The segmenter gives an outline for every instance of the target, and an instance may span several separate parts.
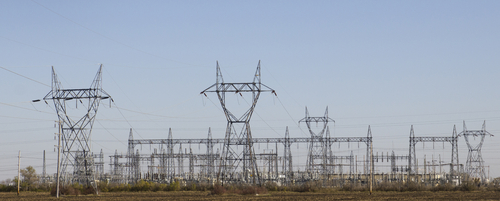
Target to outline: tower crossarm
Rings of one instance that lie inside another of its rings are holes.
[[[231,92],[235,93],[246,92],[270,92],[275,93],[275,90],[261,83],[216,83],[201,92],[200,93],[200,94],[204,94],[207,92]]]
[[[469,148],[469,150],[480,150],[482,147],[483,142],[484,144],[484,139],[486,135],[493,137],[494,135],[485,130],[466,130],[458,134],[458,137],[464,137]],[[471,136],[475,138],[475,137],[479,137],[480,141],[476,146],[474,146],[470,143],[469,138]]]
[[[217,144],[224,143],[225,139],[221,138],[215,138],[210,140],[208,139],[170,139],[172,140],[166,139],[147,139],[129,140],[129,144],[136,145],[164,144],[170,143],[175,144],[206,144],[210,143]],[[367,137],[332,137],[330,138],[321,138],[323,139],[315,138],[289,138],[289,143],[298,143],[321,142],[343,143],[348,142],[369,142],[370,139]],[[252,138],[252,143],[286,143],[287,139],[283,138]],[[232,139],[232,143],[236,144],[241,143],[241,144],[246,143],[246,139]]]
[[[414,137],[414,142],[452,142],[457,139],[454,138],[456,137]]]
[[[334,122],[334,120],[328,117],[306,117],[298,121],[301,122],[313,122],[317,123],[322,122]]]
[[[43,99],[46,100],[62,100],[83,99],[92,99],[90,98],[106,99],[111,98],[109,94],[108,94],[103,90],[101,89],[89,88],[87,89],[54,89],[49,92]]]

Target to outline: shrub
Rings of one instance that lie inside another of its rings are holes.
[[[453,191],[457,189],[452,185],[448,183],[445,184],[440,184],[436,186],[431,187],[430,190],[433,191]]]
[[[197,190],[200,191],[204,191],[211,190],[211,185],[207,183],[203,182],[202,183],[198,183],[197,186]]]
[[[459,189],[462,191],[473,191],[477,189],[477,187],[474,183],[470,182],[464,182],[460,185]]]
[[[268,193],[267,189],[263,187],[251,186],[247,186],[240,190],[242,191],[237,194],[246,195],[251,195],[262,194],[266,194]]]
[[[279,190],[278,185],[274,182],[266,182],[264,185],[267,190],[272,191],[277,191]]]
[[[175,182],[170,183],[168,189],[168,191],[179,191],[180,189],[180,183],[179,181],[175,181]]]
[[[3,192],[15,192],[17,191],[17,187],[13,186],[4,185],[0,185],[0,191]]]
[[[211,191],[211,194],[214,195],[221,195],[225,193],[226,193],[226,189],[222,186],[218,184],[217,184],[215,185],[214,185]]]
[[[367,191],[369,187],[367,186],[363,186],[359,184],[352,184],[350,185],[343,185],[341,189],[343,191]]]
[[[95,189],[91,186],[87,186],[87,187],[83,189],[82,193],[83,195],[94,194],[96,193]]]
[[[295,186],[293,187],[293,191],[298,192],[318,192],[320,190],[321,186],[319,182],[307,182],[305,183],[301,184],[303,185]]]
[[[140,181],[136,183],[136,184],[132,186],[131,191],[148,191],[152,190],[151,187],[152,185],[153,184],[143,180],[140,180]]]
[[[81,193],[81,191],[80,190],[73,187],[74,185],[72,186],[60,186],[60,195],[80,195]],[[52,196],[56,196],[57,190],[57,188],[53,187],[55,188],[52,188],[50,193]]]

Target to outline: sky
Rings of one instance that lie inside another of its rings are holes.
[[[251,82],[260,59],[262,82],[276,91],[277,95],[262,93],[251,121],[253,137],[283,137],[288,125],[291,137],[309,137],[306,125],[297,122],[304,117],[306,106],[311,116],[323,116],[326,106],[335,122],[329,124],[332,137],[365,137],[370,124],[374,142],[374,152],[394,152],[398,155],[408,155],[408,137],[413,124],[416,136],[451,136],[454,124],[461,133],[464,120],[470,130],[480,130],[485,120],[487,131],[494,135],[485,138],[482,153],[490,177],[500,177],[500,162],[497,153],[500,149],[496,144],[500,143],[500,95],[497,91],[500,81],[500,18],[499,1],[112,1],[2,0],[0,4],[0,120],[0,180],[12,178],[17,174],[18,151],[21,151],[21,167],[34,166],[38,173],[42,172],[42,151],[46,150],[47,174],[55,173],[57,155],[54,151],[57,116],[52,102],[31,102],[45,96],[50,89],[52,65],[65,89],[89,87],[99,67],[103,65],[103,89],[113,97],[114,103],[102,101],[92,133],[92,145],[95,152],[103,150],[106,164],[113,152],[126,153],[129,128],[133,129],[135,139],[153,139],[166,138],[170,127],[174,138],[206,138],[210,126],[214,138],[224,138],[226,119],[215,94],[200,95],[201,91],[215,83],[216,65],[218,60],[225,82]],[[451,145],[439,143],[416,144],[419,160],[441,157],[449,163]],[[240,113],[248,108],[249,99],[231,94],[228,99],[231,110]],[[342,155],[352,149],[360,158],[365,152],[364,145],[341,145],[333,150]],[[459,141],[459,161],[465,165],[468,151],[462,136]],[[294,148],[297,164],[305,164],[306,146]],[[140,147],[142,152],[148,153],[151,147]],[[75,112],[84,107],[74,104]],[[477,144],[478,137],[470,142]],[[104,171],[110,171],[107,163]]]

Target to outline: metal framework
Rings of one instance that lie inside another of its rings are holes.
[[[466,171],[470,177],[475,178],[479,178],[482,182],[486,182],[486,176],[484,168],[484,161],[482,157],[481,150],[482,146],[484,142],[484,138],[488,135],[489,136],[494,136],[486,130],[485,120],[481,130],[467,130],[466,125],[464,120],[463,125],[463,131],[458,135],[459,137],[464,136],[465,140],[468,147],[468,154],[466,164]],[[479,143],[474,146],[471,143],[469,139],[470,135],[475,139],[477,136],[479,139]]]
[[[102,65],[101,65],[90,87],[83,89],[62,89],[61,85],[52,66],[52,90],[42,99],[46,101],[51,99],[54,103],[58,118],[62,128],[62,155],[61,172],[67,181],[72,177],[72,182],[76,182],[93,186],[97,191],[95,162],[91,144],[91,133],[99,105],[101,100],[111,98],[102,88]],[[77,107],[79,103],[85,107],[86,113],[79,119],[73,119],[68,113],[67,102],[75,100]]]
[[[451,137],[430,137],[432,136],[424,137],[415,137],[413,125],[411,127],[409,141],[408,169],[408,176],[418,174],[418,167],[416,153],[415,148],[417,143],[420,142],[424,143],[429,142],[435,143],[436,142],[449,142],[452,146],[451,154],[450,171],[450,175],[452,179],[458,179],[459,175],[459,171],[458,142],[458,136],[456,130],[456,126],[454,126],[453,131]]]
[[[254,183],[260,182],[260,177],[257,166],[253,146],[252,135],[250,127],[250,120],[261,92],[271,92],[275,94],[274,90],[261,83],[261,79],[260,60],[252,83],[225,83],[223,79],[221,71],[218,62],[216,68],[216,83],[201,92],[202,95],[208,92],[216,92],[227,120],[227,125],[226,129],[224,147],[223,147],[221,164],[217,176],[217,181],[225,182],[234,182],[241,180]],[[235,116],[226,106],[226,93],[233,93],[237,94],[246,93],[252,93],[251,107],[240,117]],[[243,172],[242,179],[236,176],[235,172]],[[236,127],[242,130],[238,134]],[[237,148],[243,146],[242,150]]]
[[[326,107],[325,113],[323,117],[310,117],[308,111],[306,106],[305,113],[305,117],[298,122],[305,122],[308,128],[309,132],[311,136],[311,141],[309,147],[307,162],[307,169],[311,175],[318,172],[324,175],[327,173],[327,165],[328,143],[326,143],[324,134],[327,129],[328,122],[335,122],[334,120],[328,117],[328,107]],[[322,124],[321,129],[317,133],[313,131],[311,127],[311,123]]]
[[[282,166],[284,176],[285,178],[285,182],[286,184],[290,184],[291,180],[292,177],[293,179],[293,165],[292,158],[291,147],[290,149],[292,142],[291,144],[290,138],[289,131],[288,127],[286,127],[285,138],[283,143],[284,147],[284,155],[283,168]]]
[[[173,139],[171,130],[169,130],[169,134],[167,139],[133,139],[132,134],[129,137],[129,148],[127,156],[115,156],[111,158],[127,158],[127,163],[122,165],[114,163],[121,167],[124,166],[130,168],[128,177],[131,184],[132,183],[141,179],[139,162],[146,160],[151,161],[151,157],[148,159],[141,159],[141,157],[146,157],[146,155],[142,156],[138,154],[139,150],[135,150],[137,145],[158,145],[161,147],[167,146],[171,151],[174,147],[182,147],[183,144],[191,147],[193,145],[206,145],[207,149],[207,154],[194,154],[195,160],[193,161],[202,160],[198,165],[194,165],[190,164],[189,174],[195,174],[192,168],[197,166],[203,167],[198,171],[202,173],[199,177],[201,180],[212,181],[214,173],[209,170],[216,168],[215,164],[220,164],[223,156],[218,153],[214,154],[213,147],[223,145],[227,142],[227,139],[217,138],[215,139],[211,138],[211,132],[209,128],[208,137],[199,139]],[[283,143],[284,151],[282,156],[278,156],[277,150],[273,153],[258,153],[254,154],[256,162],[260,161],[261,168],[266,169],[262,181],[276,181],[280,180],[285,183],[290,183],[294,177],[296,180],[299,176],[294,174],[292,163],[291,145],[295,143],[309,144],[312,142],[316,143],[323,142],[328,144],[339,143],[367,143],[367,151],[372,140],[370,128],[367,137],[332,137],[320,139],[316,138],[290,138],[287,130],[285,134],[285,138],[252,138],[251,144],[275,144],[278,151],[278,145]],[[176,174],[177,176],[191,180],[180,173],[185,171],[183,170],[184,160],[189,158],[187,152],[174,153],[168,150],[162,154],[156,154],[155,157],[165,161],[172,161],[166,164],[160,165],[159,170],[167,169],[171,171],[163,172],[159,171],[159,173],[168,178],[174,178]],[[324,160],[341,163],[327,167],[333,168],[335,166],[343,168],[339,166],[349,166],[350,177],[353,172],[354,161],[352,156],[332,156]],[[281,161],[282,172],[281,170],[282,177],[278,176],[278,161]],[[302,179],[309,180],[320,177],[313,177],[309,174]],[[244,138],[234,142],[242,144],[246,142]],[[348,164],[342,163],[344,161],[348,161]],[[328,178],[325,174],[322,178]],[[160,148],[161,153],[164,148]],[[178,160],[174,164],[174,159]],[[238,171],[236,175],[242,173]],[[173,180],[167,179],[168,182]],[[241,182],[249,182],[247,181],[238,181]],[[338,174],[342,174],[340,170]]]

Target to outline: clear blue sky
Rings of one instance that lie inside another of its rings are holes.
[[[289,125],[291,137],[308,137],[305,125],[298,126],[297,121],[304,117],[304,107],[308,106],[311,116],[322,116],[326,105],[336,123],[331,125],[332,136],[365,136],[368,125],[372,126],[375,152],[389,152],[393,150],[399,155],[408,154],[408,138],[410,126],[414,124],[416,136],[450,136],[454,125],[461,132],[464,119],[469,129],[479,129],[485,119],[488,132],[500,134],[500,95],[498,91],[500,71],[500,1],[70,1],[20,0],[16,1],[0,1],[0,79],[0,139],[0,180],[14,177],[17,171],[17,152],[21,149],[23,167],[32,165],[41,173],[42,151],[47,150],[47,173],[55,172],[54,123],[57,118],[52,103],[30,103],[34,99],[41,99],[50,91],[51,65],[55,68],[64,88],[89,87],[100,63],[104,66],[103,87],[115,100],[116,106],[104,101],[99,110],[92,137],[94,151],[104,150],[107,172],[109,156],[116,151],[126,153],[129,127],[133,127],[136,138],[166,138],[170,127],[175,138],[206,138],[208,127],[212,127],[214,138],[223,138],[226,122],[215,95],[202,96],[198,93],[215,82],[215,61],[219,61],[226,82],[251,82],[257,63],[261,59],[263,83],[275,89],[278,95],[262,94],[252,121],[253,137],[282,137]],[[485,164],[491,167],[490,177],[500,177],[500,162],[498,156],[499,135],[486,138],[482,151]],[[443,159],[449,161],[451,146],[419,144],[417,150],[421,158],[442,155]],[[247,100],[236,95],[230,98],[236,110],[247,107]],[[460,163],[465,164],[467,153],[466,141],[460,138]],[[355,149],[355,154],[364,155],[363,147],[341,145],[341,150]],[[304,146],[298,149],[298,155],[305,155]],[[143,147],[145,153],[150,147]]]

